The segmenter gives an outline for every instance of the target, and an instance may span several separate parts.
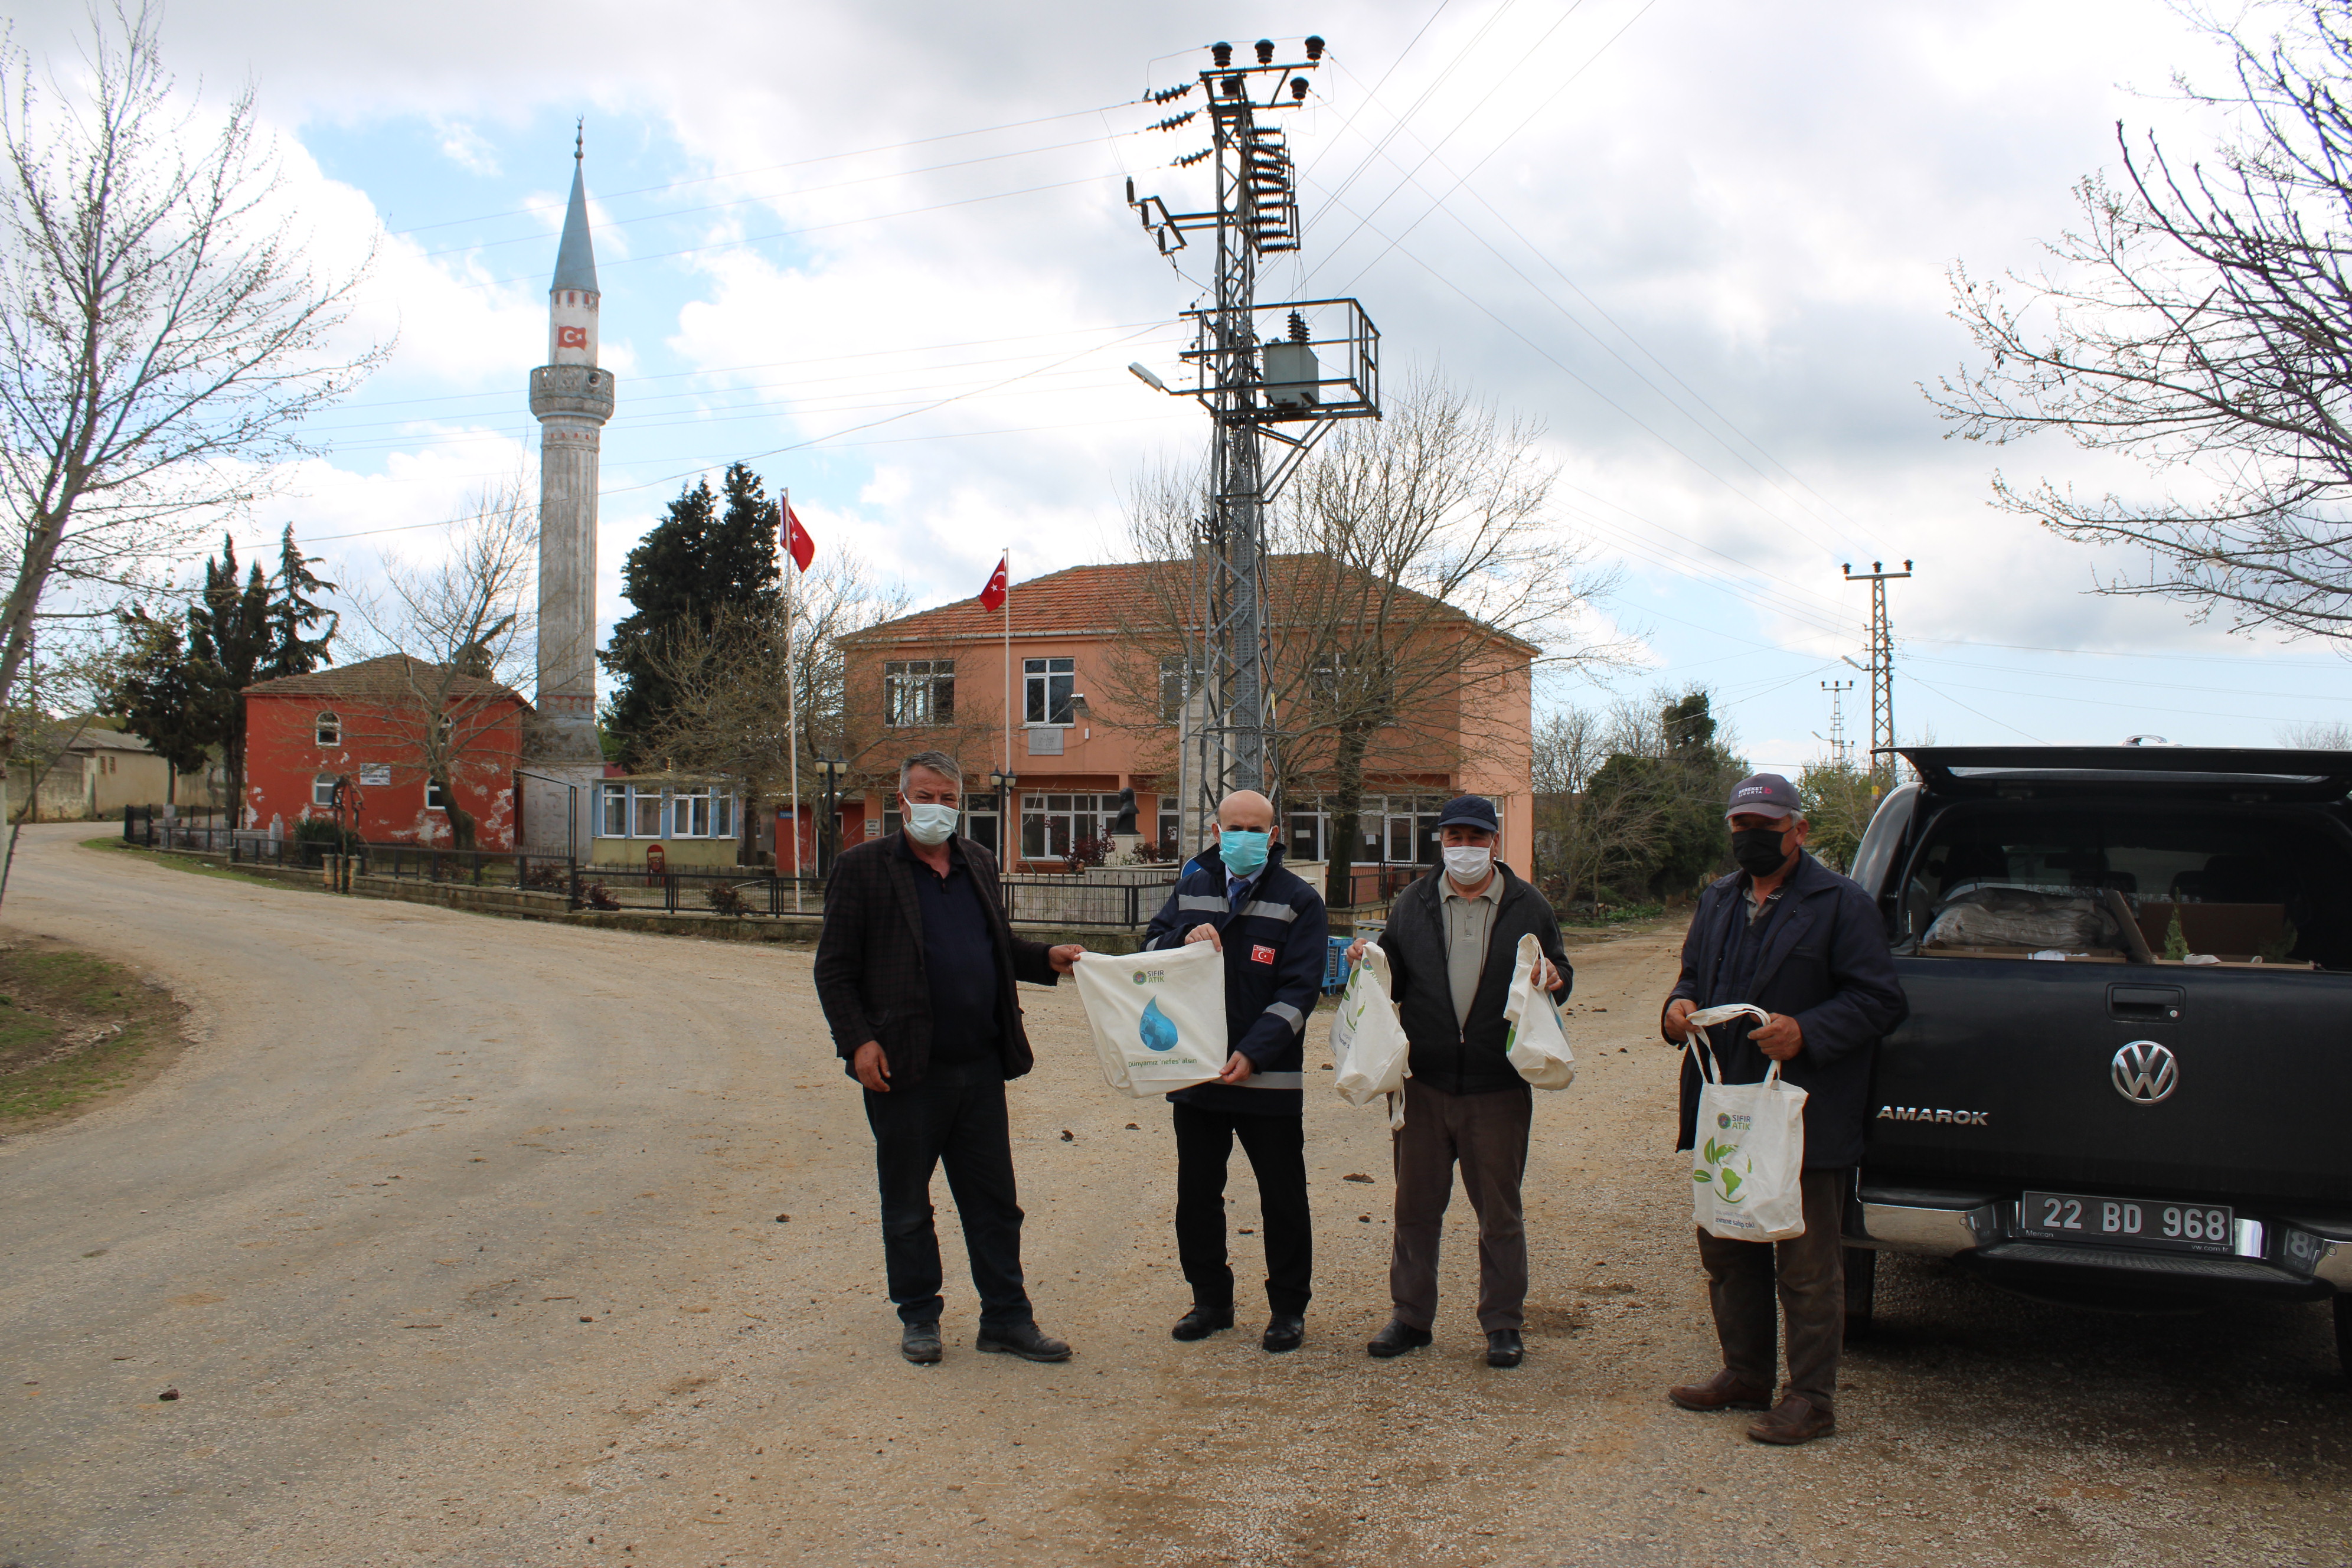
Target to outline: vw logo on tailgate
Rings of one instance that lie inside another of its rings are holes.
[[[2178,1067],[2175,1056],[2167,1047],[2154,1041],[2143,1040],[2128,1043],[2116,1051],[2112,1060],[2111,1080],[2118,1095],[2136,1104],[2155,1104],[2167,1099],[2178,1086]]]

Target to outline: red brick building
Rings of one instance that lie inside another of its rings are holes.
[[[474,819],[477,849],[510,850],[516,843],[515,771],[520,763],[528,701],[507,687],[393,654],[347,667],[257,683],[246,689],[247,735],[243,826],[264,828],[331,817],[332,785],[349,776],[362,798],[358,831],[368,842],[449,847],[454,843],[447,802],[429,775],[427,725],[439,718],[457,806]]]

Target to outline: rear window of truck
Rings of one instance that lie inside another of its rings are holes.
[[[2140,807],[2119,803],[1983,802],[1957,804],[1937,816],[1908,868],[1902,897],[1902,944],[1922,956],[1994,956],[2120,963],[2144,961],[2352,969],[2352,838],[2326,808],[2251,809],[2195,805]]]

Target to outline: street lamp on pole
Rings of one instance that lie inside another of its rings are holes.
[[[988,780],[997,801],[1000,842],[997,847],[1000,868],[1009,868],[1017,865],[1015,847],[1018,825],[1013,806],[1013,791],[1018,783],[1017,774],[1000,769],[990,772]]]
[[[825,803],[819,846],[820,858],[819,876],[829,875],[830,866],[838,854],[838,802],[840,786],[851,765],[845,758],[818,757],[814,764]]]

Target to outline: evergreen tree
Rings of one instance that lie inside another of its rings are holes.
[[[1659,706],[1654,721],[1597,770],[1589,787],[1597,800],[1642,817],[1647,830],[1620,845],[1607,858],[1603,874],[1621,887],[1638,886],[1661,898],[1688,891],[1728,862],[1728,831],[1722,815],[1730,786],[1746,773],[1746,764],[1718,742],[1708,692],[1696,689]]]
[[[290,522],[284,528],[275,599],[270,609],[270,646],[266,655],[264,679],[311,673],[332,659],[331,645],[339,626],[340,614],[321,605],[313,595],[338,592],[338,584],[320,580],[309,569],[323,558],[305,556],[298,548]],[[314,637],[308,634],[323,624],[324,629]]]
[[[106,696],[105,710],[121,719],[127,731],[142,737],[176,775],[195,773],[205,766],[219,739],[224,715],[216,689],[190,658],[181,616],[152,616],[134,605],[119,617],[130,644]]]
[[[623,588],[634,612],[615,625],[611,643],[598,658],[619,683],[606,710],[605,724],[629,753],[664,723],[677,707],[677,695],[662,671],[662,644],[684,632],[707,637],[723,612],[771,613],[780,602],[782,587],[776,536],[777,509],[765,496],[763,483],[748,467],[739,462],[727,468],[722,484],[724,505],[704,479],[686,489],[625,558]]]

